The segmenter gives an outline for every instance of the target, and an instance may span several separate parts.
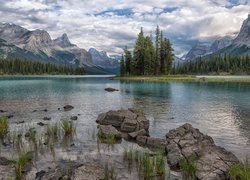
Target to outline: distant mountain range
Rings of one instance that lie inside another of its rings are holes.
[[[55,39],[51,39],[49,33],[43,30],[37,30],[31,31],[15,24],[3,23],[0,26],[0,58],[19,58],[44,62],[48,62],[62,65],[66,65],[78,67],[84,67],[88,74],[119,74],[119,61],[121,57],[120,55],[109,56],[106,52],[97,50],[91,47],[87,52],[85,49],[80,48],[76,45],[71,43],[66,33]],[[247,18],[243,23],[240,31],[237,37],[234,40],[232,37],[226,36],[218,39],[209,45],[199,44],[193,46],[189,52],[183,58],[174,57],[174,64],[182,63],[188,60],[192,60],[198,57],[207,57],[218,54],[243,55],[250,54],[250,13]]]
[[[0,58],[18,58],[41,61],[64,65],[68,65],[78,67],[84,67],[88,74],[111,74],[118,73],[119,65],[119,57],[114,58],[108,56],[106,52],[102,51],[100,52],[93,48],[88,51],[84,49],[80,48],[76,45],[71,43],[66,33],[65,32],[62,36],[52,40],[48,32],[42,30],[38,30],[30,31],[20,26],[13,24],[6,23],[2,23],[0,26]]]
[[[206,56],[207,57],[211,55],[225,54],[236,55],[244,55],[249,54],[250,56],[250,15],[249,13],[248,17],[243,23],[239,33],[237,37],[234,39],[231,37],[227,36],[220,38],[216,40],[210,45],[196,44],[198,45],[193,46],[189,52],[183,57],[183,59],[188,60],[192,60],[196,58],[201,56],[202,57]]]

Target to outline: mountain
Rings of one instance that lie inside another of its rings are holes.
[[[0,57],[5,58],[17,58],[26,59],[65,65],[79,67],[84,67],[88,73],[93,74],[107,74],[114,73],[111,71],[119,66],[118,60],[111,59],[107,56],[106,52],[100,51],[102,52],[97,51],[96,53],[101,55],[97,58],[90,53],[84,49],[80,48],[76,45],[71,43],[66,33],[59,37],[53,40],[50,36],[48,32],[43,30],[38,30],[30,31],[20,26],[14,24],[6,23],[2,23],[0,26]]]
[[[198,57],[202,56],[206,56],[214,53],[217,52],[222,49],[232,44],[233,38],[229,36],[225,36],[225,37],[220,38],[216,40],[209,45],[206,45],[198,44],[192,47],[190,51],[186,54],[185,59],[186,60],[192,60],[197,58]]]
[[[192,48],[187,55],[186,58],[187,59],[191,60],[196,58],[197,57],[201,56],[205,56],[206,58],[212,55],[220,55],[229,54],[233,56],[237,56],[250,55],[250,14],[249,14],[247,19],[245,20],[244,21],[242,25],[239,33],[235,39],[231,39],[233,38],[227,36],[223,38],[219,39],[215,41],[208,47],[204,47],[203,51],[196,50],[198,49],[196,48]],[[204,50],[207,48],[209,50]]]
[[[100,67],[107,68],[114,67],[114,68],[119,66],[119,62],[115,59],[112,58],[108,56],[106,52],[102,51],[98,51],[94,48],[90,48],[88,52],[91,54],[93,63],[99,66]]]
[[[197,57],[205,55],[208,51],[209,49],[209,47],[205,45],[198,44],[194,46],[193,46],[190,51],[189,51],[185,57],[186,60],[191,60],[197,58]]]
[[[238,35],[233,41],[231,45],[226,47],[218,52],[216,53],[219,54],[223,54],[238,55],[250,55],[250,14],[249,14],[247,19],[245,20],[244,21],[241,27],[240,31]]]
[[[244,21],[241,28],[239,33],[237,37],[234,40],[232,44],[232,45],[237,46],[245,46],[250,47],[250,14],[249,14],[247,19],[245,20]]]

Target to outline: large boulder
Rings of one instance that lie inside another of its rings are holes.
[[[148,130],[149,128],[149,120],[147,120],[144,114],[140,112],[135,111],[130,109],[126,110],[110,111],[109,112],[100,114],[97,119],[96,122],[102,125],[111,125],[123,132],[129,133],[141,130],[142,129]]]
[[[176,129],[169,131],[166,136],[166,149],[168,162],[171,168],[179,168],[182,161],[186,160],[194,162],[197,164],[197,169],[196,176],[200,179],[208,180],[219,179],[226,179],[226,176],[231,166],[239,162],[236,156],[222,148],[215,145],[213,140],[210,136],[202,134],[199,130],[194,128],[189,124],[184,124],[184,125]]]

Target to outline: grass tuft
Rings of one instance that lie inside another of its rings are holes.
[[[75,132],[75,126],[73,122],[69,120],[62,120],[62,128],[64,132],[64,135],[67,136],[73,136],[73,135]]]
[[[111,169],[108,164],[109,163],[105,163],[104,172],[104,180],[115,180],[116,179],[114,169],[112,165]]]
[[[32,158],[32,154],[28,153],[24,154],[21,154],[18,159],[15,166],[16,178],[17,180],[21,180],[23,177],[23,171],[25,167],[28,163],[32,161],[33,157]]]
[[[44,133],[45,143],[48,145],[54,145],[57,140],[59,139],[60,135],[60,131],[59,127],[57,123],[53,124],[55,125],[47,125],[47,126]]]
[[[250,164],[247,160],[245,163],[241,163],[237,164],[234,165],[230,168],[229,173],[230,180],[249,180],[250,178]]]
[[[8,121],[6,117],[0,117],[0,139],[2,140],[6,137],[8,133],[9,127]]]
[[[105,135],[105,136],[101,133],[99,131],[98,136],[98,140],[99,138],[100,142],[105,144],[112,145],[116,144],[118,142],[114,135]]]
[[[132,147],[130,149],[126,149],[124,153],[124,160],[127,160],[128,162],[129,171],[133,163],[136,163],[134,164],[138,166],[139,172],[144,178],[145,179],[150,179],[156,177],[160,178],[160,179],[165,177],[166,174],[165,169],[165,155],[159,152],[155,153],[151,153],[147,151],[141,151],[137,149],[134,150]]]
[[[195,163],[191,161],[185,160],[180,163],[180,168],[182,172],[185,179],[195,180],[196,178],[196,174],[197,168]]]

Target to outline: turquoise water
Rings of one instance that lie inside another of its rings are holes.
[[[52,122],[74,115],[80,114],[77,124],[77,134],[79,140],[77,147],[91,151],[92,148],[96,148],[96,142],[91,139],[91,134],[96,131],[96,125],[95,121],[99,113],[122,108],[136,108],[144,111],[150,120],[150,135],[163,138],[168,131],[181,125],[187,122],[198,128],[204,133],[212,136],[217,144],[224,147],[229,150],[233,151],[238,157],[243,158],[250,155],[250,84],[244,83],[195,83],[173,82],[163,82],[128,81],[110,80],[106,77],[90,76],[60,76],[34,77],[0,77],[0,109],[9,111],[7,113],[15,116],[9,121],[12,123],[11,128],[24,129],[30,127],[39,127],[36,123],[42,121],[43,117],[52,117]],[[69,104],[75,107],[72,111],[64,112],[57,109],[62,107],[67,104]],[[110,93],[103,90],[107,87],[111,87],[119,89],[121,91]],[[25,124],[18,124],[16,123],[24,120]],[[48,108],[47,112],[41,111]]]

